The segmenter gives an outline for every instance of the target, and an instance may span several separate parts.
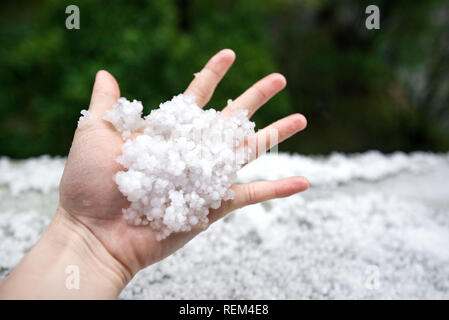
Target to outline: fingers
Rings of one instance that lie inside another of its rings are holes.
[[[196,102],[200,107],[204,107],[211,98],[216,87],[227,71],[235,60],[235,53],[229,49],[223,49],[212,57],[201,71],[195,75],[195,77],[186,90],[184,94],[193,93],[196,98]]]
[[[120,96],[120,91],[119,86],[117,82],[113,76],[109,72],[102,70],[97,72],[93,89],[90,103],[89,110],[91,114],[96,119],[102,119],[109,108],[117,101]]]
[[[257,82],[248,89],[241,95],[233,101],[232,105],[225,107],[221,112],[227,116],[231,116],[235,111],[240,109],[244,109],[248,110],[248,117],[251,117],[257,110],[259,108],[269,100],[276,94],[286,86],[286,80],[284,76],[278,73],[274,73],[265,77]]]
[[[309,187],[309,183],[307,179],[303,177],[291,177],[273,181],[260,181],[244,184],[234,185],[233,188],[235,192],[235,198],[233,201],[233,210],[245,206],[265,201],[276,198],[280,198],[287,197],[305,190]]]
[[[210,210],[209,219],[212,223],[223,217],[228,213],[239,208],[249,205],[254,204],[272,199],[287,197],[305,190],[309,187],[309,183],[307,179],[303,177],[292,177],[273,181],[260,181],[244,184],[237,184],[232,186],[232,188],[235,192],[235,196],[234,200],[224,202],[223,207],[216,210]]]
[[[274,146],[282,142],[303,129],[307,126],[307,120],[302,114],[293,114],[275,122],[259,131],[249,138],[247,142],[248,146],[252,151],[250,160],[253,160],[261,155]]]

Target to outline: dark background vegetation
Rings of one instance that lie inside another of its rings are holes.
[[[280,150],[303,153],[356,152],[374,149],[390,152],[396,150],[410,151],[414,150],[447,151],[449,147],[449,8],[447,1],[384,1],[336,0],[272,1],[261,0],[175,1],[97,1],[3,1],[0,5],[0,154],[20,158],[44,154],[67,154],[81,109],[87,108],[96,70],[106,69],[117,77],[124,97],[141,99],[148,110],[183,90],[211,55],[222,48],[231,47],[237,54],[236,62],[217,90],[210,106],[221,108],[228,98],[235,98],[252,83],[270,72],[279,71],[287,77],[288,88],[267,104],[254,118],[258,128],[293,112],[300,112],[308,116],[309,126],[305,132],[281,145]],[[381,30],[365,29],[365,7],[376,3],[381,9]],[[81,30],[65,29],[65,7],[70,4],[78,4],[81,14]]]

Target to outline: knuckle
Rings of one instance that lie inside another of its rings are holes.
[[[252,87],[257,96],[258,96],[259,100],[263,101],[267,101],[269,97],[268,96],[259,86],[258,84],[254,84]]]
[[[203,103],[207,102],[209,95],[206,89],[201,85],[196,85],[190,90],[194,93],[197,103],[197,104],[201,105]]]
[[[283,194],[282,193],[276,185],[275,185],[271,188],[273,189],[272,192],[272,198],[279,198],[283,197]]]
[[[258,202],[257,199],[258,199],[257,195],[257,191],[255,185],[253,184],[248,184],[246,188],[246,199],[248,204],[254,204]]]
[[[211,68],[207,67],[203,69],[205,70],[204,71],[208,72],[212,77],[213,79],[214,77],[214,81],[218,82],[221,78],[221,75],[215,70]]]

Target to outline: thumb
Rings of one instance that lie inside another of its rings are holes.
[[[97,119],[102,119],[106,113],[109,108],[117,101],[120,96],[120,91],[119,86],[117,82],[113,76],[108,72],[104,70],[101,70],[97,72],[91,98],[89,109],[90,113]]]

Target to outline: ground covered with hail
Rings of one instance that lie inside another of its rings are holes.
[[[251,163],[238,172],[237,182],[265,179],[275,179],[295,175],[303,175],[309,179],[311,186],[308,191],[284,199],[268,201],[238,210],[212,226],[170,257],[139,272],[120,295],[122,299],[330,299],[449,298],[449,187],[449,154],[434,154],[418,152],[410,154],[398,152],[387,155],[372,151],[367,153],[348,155],[335,153],[328,156],[311,157],[289,154],[268,154]],[[4,278],[38,239],[48,224],[57,206],[59,182],[66,158],[42,157],[18,161],[0,157],[0,280]]]

